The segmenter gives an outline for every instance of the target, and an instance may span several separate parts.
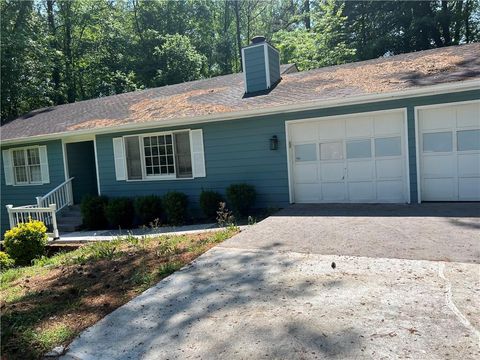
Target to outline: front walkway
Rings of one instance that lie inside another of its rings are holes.
[[[389,223],[376,232],[372,231],[388,217],[373,212],[366,222],[373,222],[371,228],[356,223],[361,219],[348,221],[361,233],[351,238],[370,243],[376,238],[378,249],[389,239],[382,252],[374,252],[371,257],[321,254],[327,245],[317,246],[314,237],[333,246],[339,237],[328,239],[325,234],[333,234],[347,224],[339,208],[326,218],[298,206],[269,218],[206,253],[193,262],[106,317],[83,333],[72,344],[64,359],[170,359],[209,358],[238,359],[254,358],[277,359],[357,358],[474,359],[480,357],[480,305],[478,256],[452,253],[449,258],[465,258],[466,262],[452,262],[400,259],[388,253],[400,233],[399,228]],[[479,235],[475,216],[462,217],[467,226],[457,225],[457,214],[443,220],[447,223],[434,234],[441,239],[467,239],[471,235]],[[441,223],[437,217],[431,217],[432,224],[426,218],[415,224],[417,232],[410,228],[404,236],[414,237],[416,246],[423,247],[424,239],[428,244],[433,239],[424,236]],[[407,247],[404,254],[423,256],[427,250],[409,252]],[[393,223],[402,224],[409,216],[391,218]],[[322,224],[310,234],[308,227],[318,222]],[[423,222],[430,230],[426,232],[419,226]],[[287,216],[295,216],[296,222],[288,220]],[[268,226],[272,234],[265,238]],[[377,237],[380,232],[387,232],[382,238]],[[478,236],[471,246],[478,246]],[[287,231],[295,222],[299,225]],[[355,252],[353,246],[346,251]],[[338,245],[337,252],[344,250]]]

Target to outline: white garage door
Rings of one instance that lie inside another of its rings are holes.
[[[290,146],[291,170],[291,179],[294,202],[300,203],[335,202],[408,202],[406,174],[405,125],[403,111],[353,115],[346,117],[331,117],[313,121],[290,123],[288,127]]]
[[[426,201],[480,201],[480,102],[443,106],[432,108],[418,109],[418,121],[420,168],[421,200]]]

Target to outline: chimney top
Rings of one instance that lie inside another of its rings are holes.
[[[266,40],[265,36],[255,36],[251,39],[251,43],[253,44],[257,44],[265,42]]]

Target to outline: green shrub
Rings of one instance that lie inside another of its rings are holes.
[[[182,225],[185,223],[187,216],[187,211],[188,199],[185,193],[178,192],[172,191],[165,194],[162,201],[168,224],[177,226]]]
[[[4,247],[7,254],[14,260],[16,265],[30,265],[32,260],[40,257],[45,254],[45,247],[47,243],[48,237],[46,233],[47,229],[43,222],[36,220],[31,220],[26,223],[20,223],[12,229],[7,231],[4,236]]]
[[[248,211],[253,207],[255,200],[256,196],[256,192],[254,186],[246,184],[231,184],[226,190],[226,194],[228,202],[231,207],[235,213],[239,215],[244,216],[248,215]]]
[[[108,198],[101,196],[86,196],[82,201],[80,206],[83,220],[83,225],[87,228],[91,230],[104,229],[108,226],[108,223],[105,214],[105,209],[108,203]]]
[[[158,219],[160,220],[162,215],[161,198],[154,195],[144,196],[136,198],[134,203],[135,213],[141,225],[148,225]]]
[[[132,228],[133,224],[134,216],[134,209],[132,200],[128,198],[124,197],[119,197],[110,199],[105,209],[105,214],[109,224],[115,228],[119,228],[127,229]]]
[[[220,203],[224,201],[223,197],[220,193],[213,191],[202,191],[200,195],[199,203],[202,210],[205,216],[209,219],[215,219],[216,217],[218,208]]]
[[[6,253],[2,251],[0,251],[0,270],[3,271],[13,267],[15,263],[15,261]]]

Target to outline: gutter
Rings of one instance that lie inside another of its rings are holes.
[[[1,141],[1,145],[6,145],[26,143],[34,141],[42,141],[66,138],[71,136],[94,135],[124,132],[132,130],[170,127],[222,121],[239,120],[253,117],[280,114],[290,113],[342,106],[385,101],[431,95],[436,95],[474,90],[480,90],[480,79],[476,79],[456,83],[432,85],[416,89],[410,89],[402,91],[377,94],[373,94],[337,99],[330,99],[297,104],[276,106],[251,110],[245,110],[222,114],[198,116],[199,117],[188,117],[151,121],[147,123],[135,123],[109,127],[70,131],[40,135],[23,138],[8,139]]]

